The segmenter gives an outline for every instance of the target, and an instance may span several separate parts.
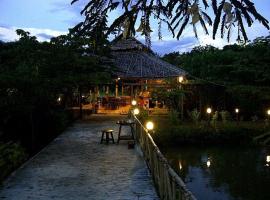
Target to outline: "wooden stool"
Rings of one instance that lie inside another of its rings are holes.
[[[134,132],[134,127],[133,127],[135,123],[134,121],[128,120],[121,120],[123,121],[118,121],[117,123],[119,126],[118,138],[117,143],[118,144],[120,140],[132,140],[134,141],[135,139],[134,134],[135,130]],[[121,135],[122,126],[129,126],[131,130],[131,135],[124,135],[126,136]]]
[[[102,134],[100,143],[102,143],[105,139],[106,143],[107,144],[108,144],[110,140],[111,141],[114,143],[115,143],[114,140],[113,134],[113,130],[109,129],[105,130],[102,130]],[[104,135],[105,133],[106,137],[104,139]],[[110,137],[111,135],[111,139]]]

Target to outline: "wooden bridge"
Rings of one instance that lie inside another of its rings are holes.
[[[160,199],[165,200],[196,200],[192,193],[187,189],[184,183],[181,179],[171,167],[168,163],[167,159],[163,155],[154,141],[152,137],[148,131],[138,119],[133,114],[133,117],[136,123],[136,135],[137,143],[139,143],[143,152],[143,154],[149,169],[152,175],[156,189],[159,195]]]
[[[107,116],[93,116],[88,120],[75,123],[40,152],[9,177],[0,188],[0,199],[19,200],[27,200],[29,199],[42,200],[54,199],[59,200],[132,200],[156,200],[160,199],[165,200],[195,200],[195,198],[188,190],[180,178],[169,165],[167,161],[156,145],[151,136],[138,119],[135,117],[136,139],[142,151],[147,164],[152,175],[152,178],[144,161],[139,152],[142,152],[128,149],[126,141],[121,141],[120,144],[100,144],[101,130],[109,128],[115,130],[114,136],[116,137],[118,128],[117,121],[124,117],[118,116],[109,117]],[[129,128],[122,131],[129,131]]]

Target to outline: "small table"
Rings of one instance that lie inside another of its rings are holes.
[[[120,140],[135,140],[134,133],[134,129],[133,124],[134,126],[135,122],[131,120],[120,120],[122,121],[118,121],[117,123],[119,126],[118,138],[117,142],[118,144]],[[122,136],[124,135],[121,136],[122,125],[123,126],[129,126],[131,129],[131,133],[130,137],[129,135]]]
[[[109,129],[105,130],[102,130],[102,134],[100,143],[102,143],[105,139],[106,143],[107,144],[108,144],[110,140],[111,141],[114,143],[115,143],[114,140],[113,134],[113,130]],[[106,137],[105,138],[104,140],[104,133]],[[111,139],[110,137],[111,135]]]

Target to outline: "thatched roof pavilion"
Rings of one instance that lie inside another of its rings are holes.
[[[122,79],[134,79],[132,78],[141,79],[155,79],[184,76],[188,73],[183,70],[177,67],[162,60],[152,52],[152,50],[147,47],[139,41],[133,37],[132,37],[126,39],[119,37],[113,41],[111,47],[115,65],[119,71],[115,74]]]

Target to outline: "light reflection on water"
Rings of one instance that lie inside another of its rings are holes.
[[[176,149],[169,149],[163,150],[165,155],[178,174],[179,174],[188,187],[198,199],[215,200],[213,199],[222,200],[234,200],[238,199],[257,200],[263,200],[270,199],[270,194],[269,190],[270,186],[270,149],[265,148],[227,147],[229,148],[221,147],[203,147],[199,148],[195,147],[183,147]]]

